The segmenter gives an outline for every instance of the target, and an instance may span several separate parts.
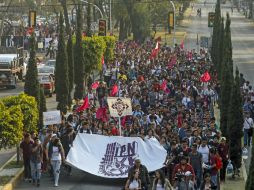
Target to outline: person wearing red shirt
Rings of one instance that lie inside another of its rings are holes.
[[[180,159],[180,163],[175,166],[173,172],[173,179],[175,184],[175,179],[177,174],[181,174],[184,175],[187,171],[191,172],[191,180],[194,181],[195,179],[195,175],[193,167],[188,163],[188,158],[184,156],[183,155]]]

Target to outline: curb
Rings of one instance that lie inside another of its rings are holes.
[[[23,176],[24,168],[22,167],[9,182],[5,185],[3,187],[1,190],[13,190],[15,188],[22,177]]]
[[[4,168],[5,167],[13,160],[14,160],[14,159],[17,155],[17,153],[15,153],[11,158],[0,167],[0,171],[2,171]]]
[[[245,163],[243,159],[242,160],[242,169],[244,181],[246,182],[247,180],[248,175],[247,175]]]

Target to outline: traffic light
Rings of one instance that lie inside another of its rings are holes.
[[[36,25],[36,11],[29,11],[29,27],[35,27]]]
[[[209,12],[208,15],[208,27],[213,27],[214,25],[215,13],[213,12]]]
[[[99,22],[99,30],[98,35],[101,36],[106,36],[106,20],[102,19],[100,19]]]

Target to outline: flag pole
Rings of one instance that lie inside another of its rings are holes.
[[[119,69],[119,65],[117,62],[117,72],[118,70],[116,78],[117,79],[118,91],[118,97],[120,97],[120,80],[118,79],[118,75],[120,68]],[[122,135],[121,122],[121,118],[119,115],[118,119],[119,131],[121,137]]]

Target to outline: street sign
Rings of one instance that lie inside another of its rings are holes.
[[[215,13],[213,12],[209,12],[208,15],[208,27],[213,27],[214,25]]]
[[[200,39],[200,47],[207,48],[209,47],[209,37],[203,36],[201,36]]]
[[[101,36],[106,36],[106,20],[102,19],[100,19],[99,22],[99,30],[98,35]]]
[[[174,12],[172,11],[171,10],[168,14],[168,24],[169,30],[174,29],[174,18],[175,20],[174,16]]]
[[[36,11],[29,11],[29,22],[28,20],[29,27],[35,27],[36,25]]]

